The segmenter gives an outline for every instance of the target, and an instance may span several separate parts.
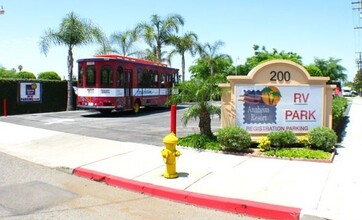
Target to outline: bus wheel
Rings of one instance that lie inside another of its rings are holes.
[[[138,101],[136,101],[133,106],[133,112],[135,113],[139,113],[140,109],[140,102]]]

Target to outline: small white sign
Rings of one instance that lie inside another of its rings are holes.
[[[20,102],[41,102],[42,92],[41,87],[41,83],[39,82],[20,82]]]

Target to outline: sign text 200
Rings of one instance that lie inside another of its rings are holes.
[[[288,71],[281,71],[275,72],[277,71],[271,71],[270,74],[271,76],[270,81],[289,81],[290,79],[290,72]]]

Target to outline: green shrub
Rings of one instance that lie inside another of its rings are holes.
[[[205,149],[217,151],[223,150],[222,149],[220,145],[217,141],[218,140],[214,140],[207,142],[205,145]]]
[[[52,71],[47,71],[49,72],[43,72],[38,74],[38,79],[47,80],[61,80],[61,78],[57,73]]]
[[[292,131],[286,130],[288,131],[282,131],[270,132],[267,136],[271,143],[271,145],[277,148],[279,148],[290,147],[290,146],[295,144],[297,140],[296,136]]]
[[[246,130],[239,127],[233,126],[229,126],[231,127],[226,127],[218,130],[217,137],[217,139],[220,144],[223,148],[225,150],[236,150],[238,151],[247,148],[251,145],[251,136]]]
[[[178,145],[181,146],[191,147],[200,149],[204,149],[219,150],[221,149],[216,139],[208,137],[208,136],[201,134],[190,134],[192,135],[187,135],[189,136],[179,138],[179,140]]]
[[[308,138],[312,149],[317,149],[329,152],[337,142],[337,136],[335,132],[331,129],[327,127],[318,127],[313,129],[308,132]]]
[[[332,109],[333,127],[335,128],[338,123],[342,118],[345,111],[348,106],[348,100],[344,97],[337,97],[333,99],[332,105]]]
[[[16,77],[16,71],[15,69],[9,70],[5,69],[4,67],[0,67],[0,78],[7,78],[12,79],[10,78],[15,79]]]
[[[33,73],[25,71],[20,71],[22,72],[18,72],[16,75],[17,78],[20,79],[36,79],[35,75]]]

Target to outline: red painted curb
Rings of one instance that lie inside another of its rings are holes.
[[[211,208],[219,210],[242,214],[252,216],[272,219],[295,220],[299,219],[301,208],[296,208],[283,206],[245,200],[228,198],[202,194],[164,187],[142,182],[127,179],[120,177],[110,175],[103,173],[82,168],[77,168],[73,170],[73,174],[82,177],[97,181],[104,182],[110,185],[150,195],[177,201]]]

